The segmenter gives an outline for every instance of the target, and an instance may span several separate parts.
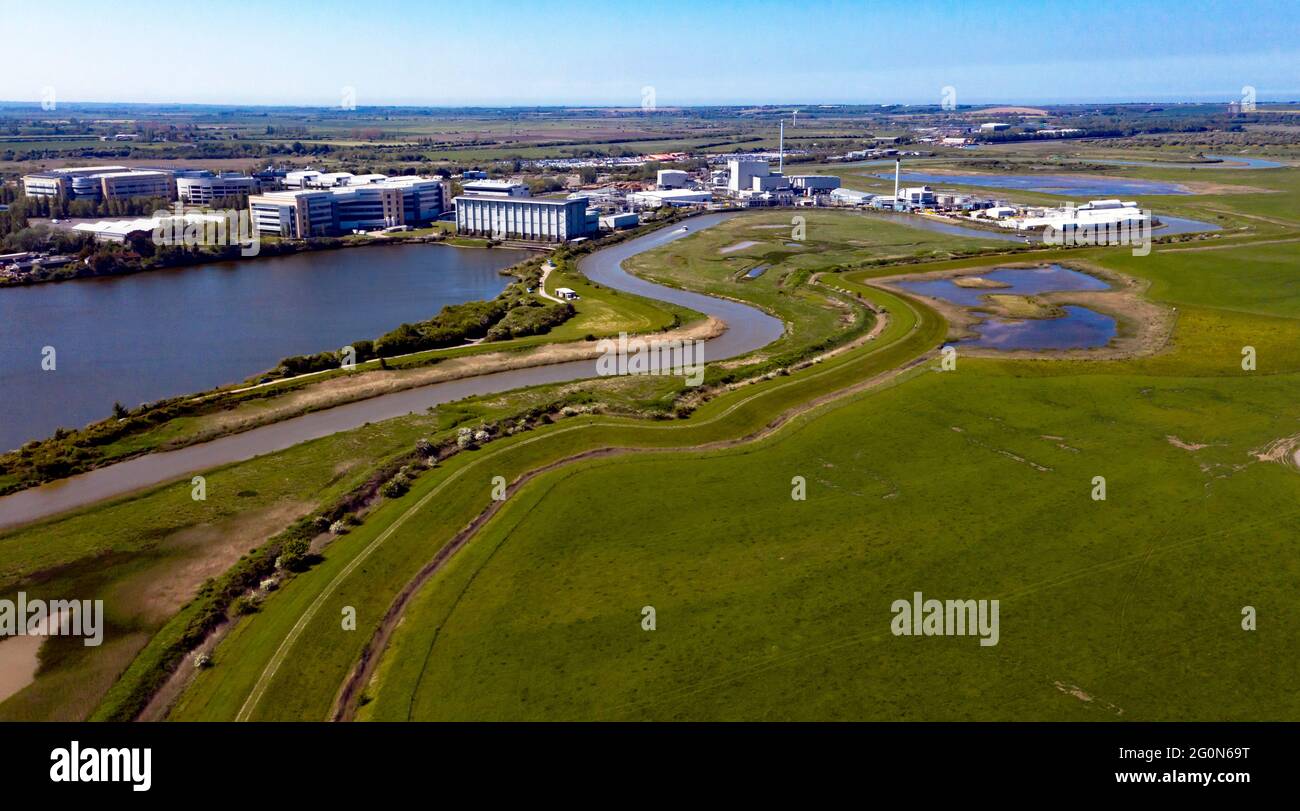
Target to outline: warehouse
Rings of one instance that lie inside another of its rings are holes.
[[[658,208],[662,206],[677,206],[700,205],[706,204],[712,201],[712,193],[708,191],[699,191],[687,189],[673,189],[636,192],[630,193],[627,198],[628,204],[634,208]]]

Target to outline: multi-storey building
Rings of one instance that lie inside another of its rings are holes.
[[[598,232],[598,224],[588,217],[586,198],[564,199],[467,195],[455,198],[457,233],[503,239],[516,239],[547,242],[564,242]]]
[[[70,199],[110,200],[137,197],[155,197],[173,199],[175,192],[175,182],[171,172],[155,169],[131,169],[121,166],[100,166],[57,169],[26,175],[23,179],[27,197],[60,196]]]
[[[256,178],[233,173],[214,174],[210,172],[204,172],[196,176],[177,176],[176,181],[177,195],[180,202],[195,205],[210,205],[215,201],[253,194],[261,188]]]
[[[418,225],[435,219],[450,207],[449,186],[444,180],[412,176],[390,178],[380,175],[362,176],[372,180],[354,185],[334,186],[322,189],[308,188],[267,193],[249,197],[250,212],[256,231],[296,239],[405,225]]]

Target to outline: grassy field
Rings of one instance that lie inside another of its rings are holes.
[[[229,468],[251,495],[195,515],[180,485],[1,537],[13,583],[40,581],[120,598],[116,642],[89,657],[56,648],[36,684],[0,706],[4,717],[47,717],[60,691],[78,684],[75,717],[83,717],[167,616],[146,611],[138,584],[150,565],[176,570],[223,533],[255,543],[413,442],[561,399],[600,408],[454,456],[378,507],[221,641],[211,669],[197,672],[170,715],[180,720],[328,718],[342,684],[397,594],[439,549],[489,505],[493,477],[525,481],[462,550],[416,592],[365,690],[358,717],[369,719],[780,719],[1295,718],[1300,700],[1257,684],[1280,684],[1297,645],[1287,593],[1297,565],[1288,554],[1300,479],[1277,448],[1295,450],[1300,432],[1300,278],[1296,259],[1298,171],[1220,172],[1272,192],[1179,197],[1180,213],[1220,212],[1231,227],[1216,240],[1158,247],[1148,258],[1095,248],[1068,254],[1150,282],[1146,295],[1178,310],[1172,344],[1159,354],[1120,361],[1019,361],[961,358],[954,373],[931,361],[893,373],[937,348],[948,328],[936,312],[869,284],[873,277],[990,264],[979,252],[1009,246],[925,232],[877,217],[817,211],[748,214],[632,261],[633,270],[666,283],[754,302],[787,321],[787,336],[736,368],[765,371],[863,334],[873,318],[840,291],[850,291],[889,314],[878,338],[786,375],[770,375],[707,400],[687,419],[656,422],[612,416],[676,397],[681,382],[665,378],[615,379],[537,389],[454,404],[431,416],[390,421]],[[910,639],[889,635],[889,604],[918,590],[937,598],[1002,600],[1001,643],[984,649],[972,638]],[[635,322],[650,331],[685,315],[556,274],[549,285],[578,288],[587,308],[557,331],[574,340]],[[585,459],[532,477],[537,469],[603,447],[638,451]],[[797,415],[759,440],[734,444],[793,410]],[[1259,609],[1260,631],[1241,631],[1241,608]],[[641,631],[641,607],[658,609],[658,630]],[[1258,370],[1240,368],[1245,345],[1258,350]],[[1090,498],[1095,475],[1107,478],[1107,501]],[[807,501],[789,499],[795,476],[807,481]],[[806,216],[806,240],[791,237],[793,215]],[[341,628],[340,611],[356,609],[357,631]],[[285,463],[312,466],[312,472],[285,476]],[[332,471],[349,449],[356,467]]]
[[[890,294],[862,290],[895,315],[877,342],[793,374],[738,389],[706,403],[687,420],[655,424],[603,417],[580,417],[560,422],[560,426],[494,442],[482,451],[459,455],[425,476],[410,494],[383,507],[343,544],[335,544],[323,565],[294,581],[253,620],[241,622],[216,651],[217,667],[198,675],[172,715],[178,718],[320,718],[328,715],[337,687],[394,595],[435,549],[486,506],[493,475],[512,481],[533,468],[581,451],[606,447],[680,447],[738,437],[759,428],[782,411],[894,367],[937,344],[945,328],[935,313],[917,308]],[[360,631],[341,632],[337,617],[343,606],[356,608]],[[777,311],[797,319],[802,305],[772,296]],[[683,245],[720,237],[706,233],[681,241]],[[697,278],[692,286],[719,283]],[[314,663],[305,670],[298,665],[306,660]],[[292,667],[277,666],[288,659]]]
[[[1153,281],[1150,295],[1182,312],[1171,348],[1154,357],[1108,362],[961,360],[955,372],[920,371],[900,384],[856,397],[761,444],[712,454],[622,457],[577,463],[530,481],[416,598],[388,649],[361,716],[376,719],[890,719],[1296,719],[1300,701],[1281,686],[1299,642],[1290,591],[1299,566],[1292,552],[1300,479],[1294,467],[1257,458],[1273,441],[1300,436],[1300,310],[1296,254],[1285,246],[1256,245],[1201,252],[1161,250],[1146,258],[1101,251],[1102,264]],[[889,605],[918,591],[933,598],[1002,600],[1001,643],[984,649],[971,638],[902,639],[889,633]],[[1244,605],[1272,619],[1256,633],[1240,628]],[[1244,344],[1270,359],[1252,373],[1239,367]],[[808,501],[790,500],[793,476],[807,478]],[[656,607],[658,630],[641,630],[641,608]],[[1106,477],[1107,500],[1092,499],[1093,477]],[[654,526],[651,533],[627,533],[627,526]]]

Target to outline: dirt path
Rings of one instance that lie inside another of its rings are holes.
[[[380,659],[411,600],[427,582],[495,516],[505,502],[493,501],[434,556],[397,594],[372,638],[364,649],[351,673],[341,686],[335,700],[331,721],[353,721],[361,693],[372,677]],[[602,448],[581,452],[547,464],[517,477],[509,486],[510,492],[545,474],[566,466],[586,460],[636,454],[685,454],[728,449],[764,440],[772,436],[797,417],[833,402],[879,386],[924,363],[937,355],[931,350],[900,366],[836,391],[818,397],[782,412],[761,429],[742,437],[675,448]],[[873,340],[884,328],[888,318],[877,312],[877,325],[859,341]],[[410,509],[417,510],[423,506],[418,504]]]
[[[553,263],[548,261],[544,264],[541,276],[538,285],[537,292],[542,298],[556,303],[565,303],[564,300],[549,294],[546,289],[546,284],[550,274],[557,268]]]

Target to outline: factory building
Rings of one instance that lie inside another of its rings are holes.
[[[594,234],[598,228],[597,218],[588,216],[586,199],[537,198],[503,195],[494,196],[478,195],[463,195],[455,198],[457,232],[464,235],[546,242],[564,242]]]
[[[150,169],[131,169],[120,166],[102,166],[58,169],[26,175],[23,179],[25,193],[28,197],[59,196],[71,199],[111,200],[138,197],[154,197],[170,199],[174,198],[174,178],[172,172]]]
[[[410,176],[391,178],[379,175],[362,178],[380,178],[357,184],[339,185],[321,189],[305,188],[254,195],[249,198],[250,212],[256,231],[293,239],[334,235],[359,230],[372,230],[404,225],[419,225],[432,221],[449,208],[450,186],[441,179]]]
[[[799,193],[807,195],[826,194],[840,187],[841,183],[839,177],[826,175],[793,175],[787,177],[790,187]]]
[[[463,194],[473,196],[483,196],[503,198],[509,198],[530,197],[529,187],[525,184],[517,181],[491,180],[476,180],[462,184]]]
[[[708,191],[700,191],[688,189],[672,189],[635,192],[628,194],[627,199],[628,204],[634,208],[641,209],[658,208],[662,206],[684,206],[709,204],[712,200],[712,193]]]
[[[840,187],[830,191],[828,195],[832,203],[838,205],[857,206],[869,204],[876,196],[870,193],[853,190]]]
[[[599,218],[599,225],[602,230],[615,230],[634,227],[639,224],[639,215],[634,212],[624,212],[601,216]]]
[[[235,173],[214,174],[210,172],[203,172],[197,176],[192,176],[187,173],[176,177],[177,196],[180,202],[195,205],[211,205],[214,201],[254,194],[260,189],[257,179]]]
[[[1028,216],[1013,223],[1018,230],[1034,230],[1050,228],[1060,232],[1091,228],[1100,228],[1122,225],[1140,226],[1150,222],[1151,215],[1139,208],[1137,202],[1108,199],[1092,201],[1077,207],[1065,207],[1047,210],[1039,216]]]
[[[766,177],[770,174],[770,166],[767,161],[746,159],[730,159],[728,163],[728,190],[734,194],[744,191],[754,189],[754,179]]]
[[[933,189],[928,186],[908,187],[900,189],[897,197],[906,204],[913,206],[934,206],[937,202],[937,196]]]
[[[659,170],[657,173],[656,188],[660,190],[676,189],[685,188],[689,180],[689,175],[686,171],[678,170]]]

